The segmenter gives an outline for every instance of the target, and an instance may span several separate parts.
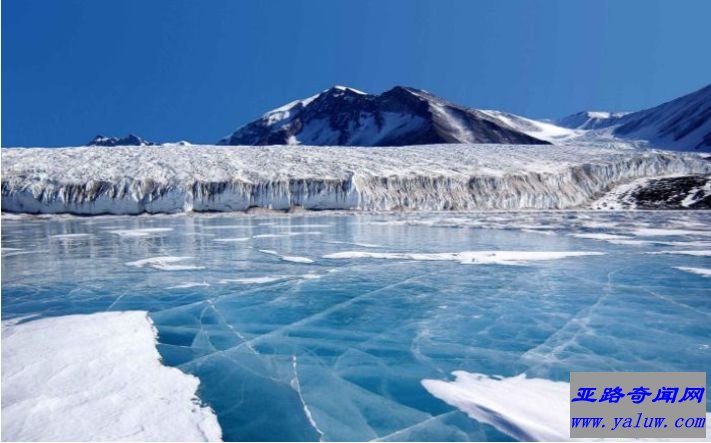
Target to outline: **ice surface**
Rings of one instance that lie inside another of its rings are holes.
[[[133,310],[147,310],[158,331],[158,348],[164,363],[200,378],[199,398],[215,410],[226,440],[429,440],[448,441],[507,440],[513,437],[430,394],[421,384],[423,379],[450,381],[452,370],[510,378],[526,373],[529,378],[568,383],[570,370],[607,371],[697,371],[711,368],[711,291],[708,278],[679,268],[709,269],[709,257],[649,252],[707,250],[711,236],[711,213],[703,211],[656,211],[622,212],[564,211],[466,212],[366,214],[302,213],[274,215],[213,213],[128,217],[2,216],[2,320]],[[389,259],[364,257],[322,258],[351,251],[434,258],[438,260]],[[110,232],[163,229],[147,236],[122,236]],[[89,234],[83,241],[59,241],[51,235]],[[314,263],[289,262],[280,257],[306,257]],[[462,259],[489,260],[487,265],[461,264]],[[501,411],[512,416],[515,406],[501,403]],[[595,252],[605,254],[566,256],[569,252]],[[192,268],[169,272],[164,267],[183,266]],[[219,239],[249,238],[238,242],[215,242]],[[320,235],[285,235],[319,230]],[[555,260],[533,260],[547,255],[555,252]],[[639,240],[636,244],[617,244],[612,242]],[[455,256],[465,250],[475,255]]]
[[[4,211],[36,213],[127,214],[202,211],[244,211],[256,208],[279,210],[307,209],[318,210],[328,209],[376,211],[383,210],[555,209],[582,207],[617,185],[639,179],[677,174],[711,174],[711,164],[699,155],[635,149],[628,146],[566,145],[447,145],[378,148],[306,147],[260,147],[170,146],[55,148],[3,148],[2,153],[2,206]],[[115,233],[124,236],[145,236],[166,233],[148,227],[149,231],[119,230]]]
[[[199,383],[198,378],[161,365],[159,355],[155,348],[156,334],[146,312],[134,311],[62,316],[23,322],[8,320],[2,323],[2,432],[4,441],[220,441],[221,431],[214,413],[196,402],[195,395]]]

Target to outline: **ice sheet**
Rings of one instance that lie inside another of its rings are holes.
[[[676,268],[708,268],[703,256],[647,253],[682,250],[706,250],[711,228],[711,211],[590,212],[584,211],[449,212],[413,212],[369,214],[299,213],[278,215],[217,213],[182,215],[83,217],[2,216],[3,251],[2,270],[2,319],[147,309],[158,330],[157,346],[164,363],[200,378],[200,398],[216,412],[226,440],[325,440],[500,441],[512,438],[493,426],[478,421],[426,392],[422,379],[447,380],[453,370],[509,377],[526,372],[529,378],[565,381],[570,370],[615,371],[689,371],[711,366],[711,301],[708,278]],[[617,244],[570,234],[629,236],[637,229],[670,229],[675,236],[632,237],[640,244]],[[321,258],[348,251],[404,255],[421,259]],[[253,235],[299,232],[298,225],[328,225],[319,236],[299,235],[259,238]],[[110,230],[171,229],[145,237],[121,237]],[[90,241],[54,241],[49,235],[89,233]],[[147,264],[149,258],[154,266],[189,266],[195,268],[167,273]],[[304,264],[281,260],[281,256],[313,258],[314,263]],[[250,238],[242,243],[214,242],[213,238]],[[492,265],[464,266],[461,261],[490,260]],[[536,260],[543,252],[564,255],[561,259]],[[567,252],[597,252],[605,255],[568,257]],[[210,230],[214,226],[250,226],[240,229]],[[503,259],[528,266],[497,265]],[[192,258],[167,263],[165,257]],[[540,235],[537,231],[555,231],[556,235]],[[502,255],[480,257],[486,251]]]

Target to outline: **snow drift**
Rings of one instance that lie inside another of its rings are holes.
[[[300,208],[312,210],[458,210],[481,209],[556,209],[577,207],[586,204],[614,186],[634,179],[679,174],[706,174],[711,172],[711,163],[699,155],[627,148],[623,146],[475,145],[456,144],[381,148],[305,147],[257,147],[175,146],[153,147],[12,148],[2,150],[2,211],[36,213],[110,214],[168,213],[186,211],[242,211],[254,208],[289,210]]]

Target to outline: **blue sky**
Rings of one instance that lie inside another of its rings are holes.
[[[498,109],[538,118],[561,116],[584,109],[607,110],[634,110],[649,107],[711,83],[708,28],[711,1],[566,1],[343,0],[199,1],[161,0],[3,0],[2,5],[2,146],[54,146],[82,144],[98,133],[117,136],[133,132],[153,141],[213,142],[270,109],[340,83],[378,94],[396,84],[424,88],[452,101],[473,107]]]

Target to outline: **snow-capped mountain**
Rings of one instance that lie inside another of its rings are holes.
[[[616,113],[584,112],[565,117],[557,121],[556,124],[569,128],[594,130],[585,136],[589,138],[610,136],[617,139],[646,141],[649,146],[670,149],[711,151],[711,84],[699,90],[652,108],[630,113]]]
[[[515,129],[491,114],[451,103],[422,90],[397,86],[379,95],[371,95],[349,87],[335,86],[309,98],[292,102],[265,114],[259,119],[247,124],[218,143],[228,145],[278,145],[287,144],[359,146],[394,146],[448,143],[491,143],[548,144],[548,142]]]
[[[87,146],[144,146],[155,145],[155,143],[147,141],[138,136],[133,134],[130,134],[122,138],[116,137],[109,137],[101,135],[96,136],[85,145]]]
[[[621,112],[582,111],[559,119],[554,122],[557,126],[573,129],[577,129],[590,130],[606,128],[616,124],[623,117],[630,113]]]

